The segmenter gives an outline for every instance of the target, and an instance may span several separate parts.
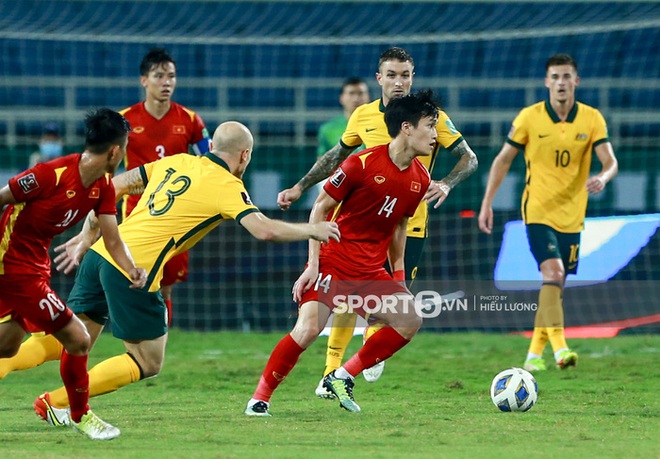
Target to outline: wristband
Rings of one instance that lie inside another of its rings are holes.
[[[405,271],[403,270],[397,270],[393,272],[392,275],[393,280],[398,281],[405,281]]]

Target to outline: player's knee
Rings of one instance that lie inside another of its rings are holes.
[[[138,362],[138,367],[139,365],[141,371],[141,375],[143,379],[149,378],[157,376],[160,372],[162,368],[162,361],[152,360],[154,359],[149,359]]]
[[[321,327],[315,324],[309,324],[302,327],[297,327],[291,332],[291,336],[298,345],[305,349],[311,345],[317,338],[321,331]]]

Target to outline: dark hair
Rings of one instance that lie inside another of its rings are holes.
[[[363,84],[367,84],[365,80],[363,78],[357,77],[349,77],[344,80],[344,81],[342,85],[342,93],[346,86],[351,86]]]
[[[578,67],[576,62],[570,55],[566,54],[555,54],[550,57],[546,63],[545,71],[547,72],[550,66],[563,65],[570,65],[574,68],[577,73]]]
[[[395,60],[401,62],[410,62],[410,63],[414,69],[414,62],[412,57],[407,51],[402,48],[398,47],[392,47],[383,52],[380,56],[378,64],[378,70],[385,61]]]
[[[146,77],[155,65],[157,67],[170,62],[176,67],[176,63],[166,49],[162,48],[152,48],[143,58],[140,65],[140,74]]]
[[[131,130],[129,122],[123,116],[116,112],[107,108],[99,108],[88,112],[85,118],[85,149],[96,154],[101,154],[106,152],[114,145],[120,145]]]
[[[399,134],[403,122],[410,122],[413,126],[417,126],[421,118],[426,117],[436,117],[440,108],[439,104],[433,99],[433,93],[430,89],[390,100],[385,110],[385,121],[388,130],[388,134],[393,138]]]

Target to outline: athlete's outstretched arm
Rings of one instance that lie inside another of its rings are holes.
[[[310,239],[325,242],[331,239],[339,241],[340,235],[337,224],[333,222],[305,223],[291,223],[280,220],[271,219],[260,212],[252,212],[241,219],[240,224],[244,227],[256,238],[260,240],[275,242],[289,242]]]
[[[489,174],[487,183],[478,218],[478,223],[480,230],[491,235],[493,224],[493,218],[492,203],[495,195],[504,178],[508,172],[511,166],[513,160],[518,153],[518,149],[508,143],[504,143],[503,147],[493,161]]]
[[[320,157],[306,174],[291,188],[281,191],[278,195],[277,202],[280,209],[287,210],[293,202],[297,201],[303,193],[317,183],[329,177],[342,161],[348,157],[357,147],[350,148],[346,148],[339,143],[329,150]]]
[[[430,203],[437,200],[433,208],[438,208],[444,201],[452,189],[472,174],[478,168],[478,160],[476,155],[464,139],[449,151],[459,160],[450,173],[445,177],[438,181],[432,181],[424,198]]]

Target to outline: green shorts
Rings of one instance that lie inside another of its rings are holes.
[[[421,258],[426,240],[426,238],[420,238],[407,236],[406,241],[404,264],[406,272],[406,279],[409,287],[411,286],[417,275],[419,263]]]
[[[92,320],[100,324],[105,325],[109,317],[112,323],[112,332],[115,337],[124,340],[148,340],[157,338],[167,333],[166,312],[166,307],[160,292],[149,292],[144,289],[131,289],[129,280],[116,268],[97,253],[90,249],[84,257],[77,271],[74,285],[67,302],[68,306],[77,314],[84,313]]]
[[[526,229],[527,235],[531,251],[539,267],[546,260],[554,258],[558,258],[562,259],[566,274],[576,274],[579,261],[579,250],[581,233],[565,233],[559,232],[547,225],[541,224],[527,224]]]

